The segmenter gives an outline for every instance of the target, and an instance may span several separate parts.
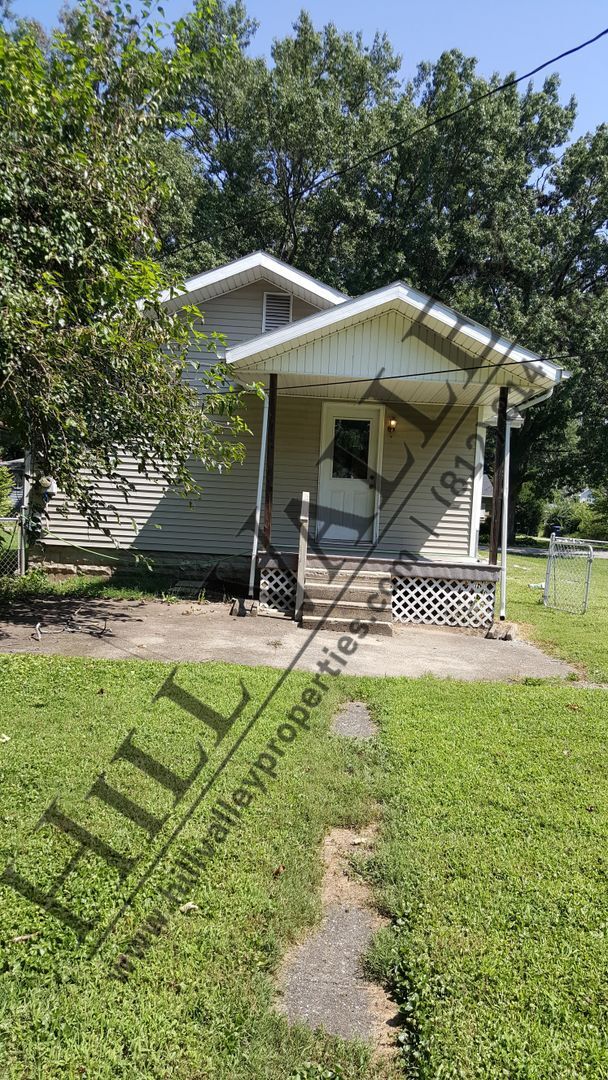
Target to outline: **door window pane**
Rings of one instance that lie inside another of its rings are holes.
[[[332,477],[343,479],[353,478],[367,480],[368,472],[368,462],[371,421],[346,418],[336,418],[334,424],[334,436]]]

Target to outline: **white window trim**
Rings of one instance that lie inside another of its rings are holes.
[[[293,294],[286,291],[274,290],[269,290],[264,292],[263,297],[262,326],[262,334],[277,332],[275,331],[265,331],[266,316],[267,298],[269,296],[289,296],[289,323],[293,322]]]

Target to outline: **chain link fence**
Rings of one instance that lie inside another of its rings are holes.
[[[20,575],[25,572],[24,561],[24,548],[22,534],[22,526],[21,513],[11,517],[0,517],[0,576]]]
[[[589,542],[572,538],[564,538],[551,534],[543,598],[544,606],[573,614],[584,614],[588,607],[590,582],[593,559],[593,547]]]

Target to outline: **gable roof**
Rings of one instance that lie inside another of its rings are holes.
[[[528,368],[546,387],[551,387],[560,381],[564,373],[560,366],[521,346],[514,343],[438,301],[402,282],[394,283],[334,306],[327,310],[306,317],[277,330],[252,339],[227,351],[226,360],[238,368],[247,368],[338,330],[392,310],[397,310],[408,318],[467,352],[484,363],[508,363],[511,368],[520,363],[522,368],[516,368],[517,375],[524,380]]]
[[[317,307],[324,309],[336,306],[348,300],[346,295],[282,261],[262,251],[257,252],[195,276],[186,281],[184,289],[178,292],[166,290],[161,296],[161,302],[175,309],[186,302],[197,303],[261,280],[268,280],[280,290],[284,290]]]

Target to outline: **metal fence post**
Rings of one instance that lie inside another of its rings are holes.
[[[553,547],[555,534],[553,531],[550,536],[550,540],[547,563],[544,589],[543,596],[543,602],[546,607],[548,603],[550,583],[552,563]]]
[[[27,569],[26,526],[26,512],[25,507],[22,507],[19,515],[19,536],[18,559],[18,565],[17,572],[18,576],[24,576]]]

